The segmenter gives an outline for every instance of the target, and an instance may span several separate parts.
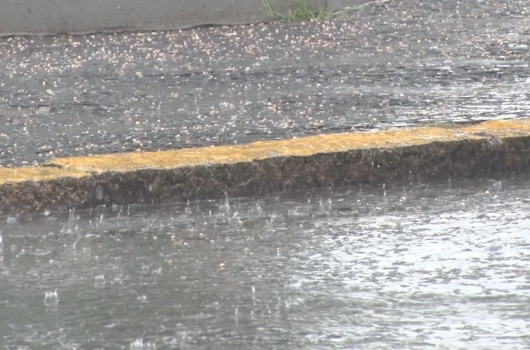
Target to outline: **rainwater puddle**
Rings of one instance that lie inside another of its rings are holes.
[[[527,180],[483,180],[450,185],[428,185],[389,189],[366,187],[291,193],[251,199],[245,198],[184,203],[153,207],[117,207],[3,220],[0,229],[0,337],[6,349],[320,349],[348,348],[363,349],[470,349],[527,349],[530,345],[530,250],[530,187]]]

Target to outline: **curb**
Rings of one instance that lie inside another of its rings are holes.
[[[309,188],[346,186],[366,184],[406,185],[420,182],[519,173],[530,170],[530,119],[491,121],[464,127],[425,127],[397,130],[322,135],[275,141],[260,141],[244,145],[209,147],[153,152],[143,152],[60,158],[40,167],[0,168],[0,211],[1,215],[94,207],[100,205],[152,204],[189,200],[261,195],[269,193]]]

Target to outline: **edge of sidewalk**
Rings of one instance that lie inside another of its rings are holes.
[[[321,135],[275,141],[258,141],[246,145],[206,147],[153,152],[140,152],[59,158],[39,167],[0,168],[0,215],[95,207],[101,205],[151,204],[200,199],[255,195],[307,188],[347,186],[365,184],[402,185],[455,178],[466,178],[521,173],[530,170],[530,119],[489,121],[469,126],[453,127],[422,127],[406,129]]]

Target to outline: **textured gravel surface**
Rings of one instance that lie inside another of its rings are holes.
[[[339,132],[359,129],[396,127],[444,122],[461,123],[493,119],[527,117],[529,110],[530,67],[528,63],[530,23],[530,4],[525,1],[386,1],[374,2],[348,17],[324,22],[259,24],[247,26],[209,27],[183,31],[62,36],[0,38],[0,166],[31,164],[60,156],[176,148],[216,144],[230,144],[327,132]]]

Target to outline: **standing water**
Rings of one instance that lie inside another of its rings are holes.
[[[520,180],[476,181],[450,185],[428,185],[389,189],[368,187],[290,193],[266,197],[193,202],[153,207],[112,207],[93,210],[9,218],[0,225],[0,341],[5,349],[321,349],[345,348],[366,349],[453,349],[457,348],[506,349],[526,349],[530,347],[530,184]]]

